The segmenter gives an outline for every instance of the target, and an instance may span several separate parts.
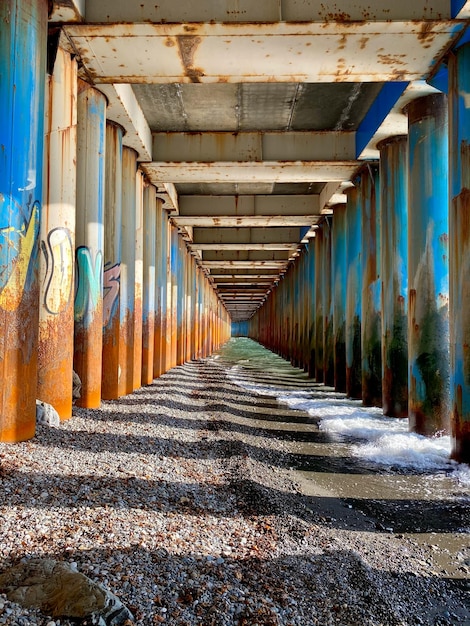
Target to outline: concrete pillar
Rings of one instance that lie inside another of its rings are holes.
[[[120,378],[119,395],[125,395],[131,393],[134,388],[134,329],[135,307],[135,267],[136,253],[135,249],[136,239],[136,183],[137,153],[132,149],[124,146],[123,150],[122,175],[122,238],[121,271],[120,344],[120,367],[121,371]]]
[[[448,256],[448,144],[447,97],[443,94],[435,94],[412,101],[407,108],[409,127],[409,227],[408,231],[409,333],[409,409],[410,431],[430,435],[449,429],[449,392],[450,388],[449,371]]]
[[[449,80],[450,189],[449,235],[450,239],[450,343],[451,363],[450,381],[452,459],[470,464],[470,293],[470,105],[467,97],[470,92],[470,45],[466,44],[453,53],[448,60]]]
[[[345,295],[347,291],[346,250],[346,204],[343,204],[334,206],[333,211],[334,218],[332,236],[332,244],[333,318],[334,352],[334,385],[336,390],[342,392],[346,392],[346,302]]]
[[[121,372],[119,352],[120,348],[121,268],[122,212],[122,142],[123,132],[121,126],[108,121],[106,128],[105,200],[104,213],[105,230],[104,235],[104,266],[103,289],[103,341],[102,364],[102,399],[117,399],[121,392],[119,382]]]
[[[408,136],[397,136],[386,139],[379,144],[380,156],[381,252],[382,306],[382,391],[383,413],[388,416],[402,418],[408,416],[408,188]]]
[[[106,100],[103,94],[80,79],[78,87],[77,150],[76,274],[76,290],[74,310],[75,322],[74,355],[74,368],[81,380],[81,397],[77,401],[77,405],[88,408],[99,408],[101,399],[102,349],[103,323],[103,258],[104,236],[104,189]]]
[[[360,189],[356,186],[347,190],[346,231],[346,252],[347,274],[346,303],[346,324],[345,329],[346,351],[346,392],[349,398],[362,399],[362,367],[361,344],[361,298],[362,266],[362,218]]]
[[[42,195],[44,93],[46,61],[47,15],[48,5],[45,0],[7,0],[0,3],[0,121],[0,276],[0,386],[0,440],[11,442],[24,440],[34,436],[36,415],[38,326],[39,316],[38,242]]]
[[[143,319],[142,315],[143,309],[143,253],[144,231],[143,208],[143,202],[144,182],[142,170],[137,170],[135,181],[135,191],[136,195],[135,200],[136,217],[135,242],[135,272],[134,283],[135,287],[134,306],[134,336],[133,341],[134,347],[133,370],[133,390],[140,388],[142,381],[142,347]]]
[[[142,304],[143,308],[142,317],[142,385],[149,385],[153,381],[154,373],[155,326],[156,312],[155,298],[156,294],[156,264],[157,217],[156,204],[156,187],[147,183],[144,188],[143,203],[143,222],[144,230],[143,253],[143,299]]]
[[[362,376],[362,401],[365,406],[382,407],[382,340],[381,289],[380,266],[380,195],[378,166],[374,164],[368,164],[360,172],[360,185],[362,216],[362,269],[361,332]]]
[[[40,292],[37,397],[55,408],[62,420],[69,419],[72,414],[72,406],[74,335],[74,305],[73,301],[74,283],[75,219],[76,212],[77,94],[77,64],[68,53],[59,48],[56,55],[53,72],[48,78],[46,88],[47,95],[44,164],[44,203],[41,221],[39,270],[40,268]]]
[[[333,216],[328,216],[324,218],[323,227],[323,296],[324,300],[323,307],[323,344],[324,348],[323,371],[323,382],[329,386],[334,386],[334,346],[333,323],[332,273],[332,232]]]
[[[315,337],[315,380],[322,383],[324,379],[324,347],[323,343],[324,339],[324,277],[323,265],[324,257],[323,252],[324,230],[324,223],[322,222],[316,232],[315,241]]]
[[[178,288],[177,296],[176,319],[176,346],[177,350],[176,359],[176,364],[179,365],[183,364],[185,360],[184,356],[185,344],[185,319],[186,311],[185,307],[186,301],[185,259],[186,247],[182,238],[177,232],[176,273],[176,277]]]

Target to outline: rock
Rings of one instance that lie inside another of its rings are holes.
[[[36,423],[38,424],[51,426],[56,427],[60,425],[60,418],[57,412],[52,405],[49,404],[40,400],[36,400]]]
[[[44,613],[53,617],[88,618],[95,626],[133,626],[134,622],[132,614],[120,601],[116,596],[84,575],[76,571],[71,565],[51,559],[31,559],[14,567],[0,575],[0,592],[5,593],[10,601],[15,602],[26,608],[36,607]]]
[[[81,396],[81,387],[82,385],[81,380],[77,373],[73,370],[73,389],[72,396],[74,400],[80,398]]]

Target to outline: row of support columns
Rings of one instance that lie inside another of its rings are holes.
[[[384,414],[393,417],[408,417],[410,430],[428,436],[451,433],[453,459],[470,463],[470,169],[470,106],[464,94],[470,93],[470,45],[456,50],[449,60],[449,94],[437,93],[414,100],[407,107],[408,135],[388,138],[379,145],[379,163],[365,163],[357,173],[347,194],[347,204],[334,206],[332,215],[324,216],[314,236],[273,289],[264,305],[249,322],[248,334],[324,383],[369,406],[383,407]]]
[[[115,399],[145,385],[171,368],[191,359],[207,356],[230,336],[230,319],[201,268],[197,264],[150,183],[139,169],[136,152],[123,145],[122,127],[106,120],[107,101],[103,94],[77,77],[76,62],[64,51],[58,48],[52,75],[46,74],[47,1],[10,1],[0,6],[0,61],[9,73],[1,72],[0,118],[11,122],[1,126],[0,207],[0,440],[14,442],[34,436],[36,419],[36,398],[53,405],[63,420],[72,415],[73,372],[77,372],[82,384],[78,406],[96,408],[103,399]]]

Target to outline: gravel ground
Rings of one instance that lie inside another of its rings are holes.
[[[425,550],[403,536],[378,531],[373,519],[330,499],[328,510],[307,506],[289,471],[288,454],[279,430],[270,436],[268,447],[254,427],[242,427],[244,414],[269,414],[280,420],[290,411],[273,400],[243,391],[227,378],[227,363],[211,358],[178,366],[147,387],[117,401],[104,402],[99,410],[74,409],[74,417],[57,428],[40,426],[34,440],[14,445],[0,444],[0,474],[3,496],[0,511],[0,572],[28,557],[49,557],[75,564],[79,571],[110,589],[133,613],[139,626],[155,624],[221,626],[397,625],[426,624],[433,625],[470,624],[470,616],[463,586],[437,575]],[[0,595],[0,625],[68,626],[73,623],[21,608]]]

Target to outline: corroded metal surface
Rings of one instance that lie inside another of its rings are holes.
[[[450,171],[450,212],[449,216],[451,297],[450,302],[451,394],[451,417],[452,457],[458,461],[470,463],[470,288],[469,284],[470,268],[470,111],[465,96],[470,90],[469,64],[470,60],[470,48],[468,44],[458,50],[449,61],[449,91]]]
[[[346,204],[334,206],[333,213],[334,217],[332,235],[332,252],[333,314],[334,356],[334,385],[336,389],[341,392],[346,392],[346,346],[345,342],[346,308],[345,295],[347,291],[346,252]]]
[[[75,327],[74,348],[74,369],[78,374],[82,383],[81,396],[77,401],[80,406],[90,408],[99,407],[101,400],[103,304],[103,254],[104,236],[103,223],[104,215],[105,127],[106,101],[103,95],[86,83],[80,80],[78,90],[77,148],[77,202],[76,225],[76,288],[74,308]]]
[[[382,406],[382,325],[381,298],[380,255],[380,203],[379,172],[376,164],[368,164],[360,172],[360,185],[362,216],[362,288],[361,317],[362,321],[361,330],[362,378],[362,401],[365,406]]]
[[[382,331],[382,352],[383,372],[382,387],[383,409],[385,416],[408,417],[408,235],[408,201],[407,136],[397,136],[380,143],[381,222]]]
[[[1,385],[0,418],[0,441],[19,441],[32,437],[35,431],[39,285],[38,280],[38,237],[42,197],[43,119],[45,73],[45,51],[47,28],[47,5],[46,1],[8,0],[0,4],[0,62],[2,66],[0,116],[3,121],[0,128],[0,378]]]
[[[323,251],[324,241],[325,221],[320,224],[320,228],[316,231],[315,242],[315,315],[315,380],[322,383],[324,379],[324,317],[325,297],[324,274],[324,253]]]
[[[133,336],[133,365],[132,369],[133,389],[138,389],[142,383],[142,328],[143,318],[142,314],[143,298],[143,246],[144,236],[143,213],[143,173],[139,168],[135,175],[135,208],[136,212],[135,223],[135,264],[134,287],[134,313]]]
[[[119,397],[120,360],[119,351],[121,292],[121,249],[122,227],[122,131],[121,127],[115,124],[108,123],[106,127],[105,203],[104,210],[105,225],[103,292],[103,342],[102,365],[102,387],[101,391],[103,399],[114,399]]]
[[[143,289],[142,312],[142,385],[148,385],[153,381],[154,375],[155,322],[156,314],[155,304],[156,280],[156,257],[157,223],[156,200],[156,188],[152,185],[146,184],[143,191],[143,229],[144,233],[143,248]]]
[[[333,323],[332,273],[332,228],[333,216],[327,216],[324,221],[323,232],[323,299],[324,303],[323,308],[323,345],[324,349],[323,368],[323,382],[327,385],[334,386],[334,346]]]
[[[410,429],[421,434],[432,435],[449,429],[450,402],[448,280],[448,147],[447,99],[444,94],[436,94],[413,101],[408,108],[409,130],[409,257],[408,262],[409,274],[409,411]]]
[[[362,369],[361,346],[361,292],[362,270],[361,200],[360,191],[356,186],[347,191],[346,230],[346,268],[347,274],[346,297],[346,319],[345,332],[346,354],[346,394],[352,398],[362,399]]]
[[[76,125],[77,65],[67,52],[58,49],[53,72],[48,78],[46,92],[48,103],[46,111],[44,187],[44,205],[41,220],[40,266],[40,305],[38,359],[38,380],[37,397],[55,408],[61,419],[69,419],[72,414],[73,336],[74,314],[73,296],[74,282],[75,215],[76,205]]]

